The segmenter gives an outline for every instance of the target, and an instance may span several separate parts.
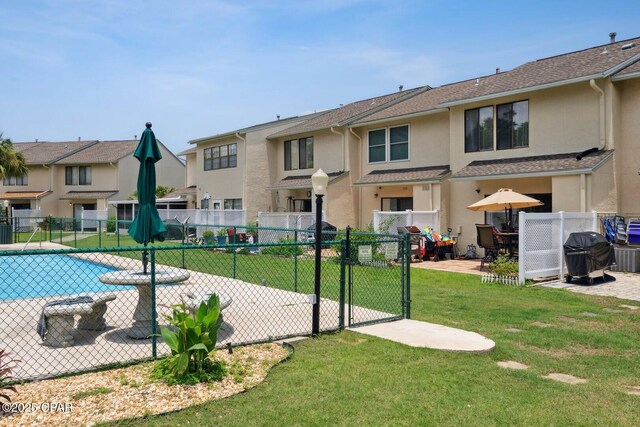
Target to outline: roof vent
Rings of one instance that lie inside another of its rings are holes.
[[[78,140],[79,141],[81,141],[81,137],[79,135]]]
[[[615,43],[615,38],[617,34],[616,32],[610,32],[609,35],[610,39],[610,43]]]
[[[500,72],[500,67],[496,67],[495,72],[497,74],[501,73]]]
[[[280,115],[277,115],[277,120],[280,120]]]
[[[399,92],[402,92],[403,90],[403,85],[399,85]]]
[[[479,83],[479,78],[477,78],[475,84],[475,86],[479,86],[480,82]]]
[[[622,50],[626,50],[635,47],[635,43],[631,42],[623,45],[621,47]]]

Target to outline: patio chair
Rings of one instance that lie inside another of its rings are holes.
[[[476,224],[477,234],[477,245],[485,250],[485,255],[481,261],[481,271],[484,267],[485,260],[487,262],[491,262],[497,259],[501,249],[501,246],[496,237],[493,230],[495,228],[489,224]]]

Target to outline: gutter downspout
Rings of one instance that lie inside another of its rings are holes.
[[[239,132],[235,132],[235,137],[243,141],[244,149],[244,160],[243,181],[242,190],[243,204],[243,208],[247,213],[247,206],[248,202],[247,197],[247,144],[246,139],[241,136]],[[244,218],[247,219],[249,218]]]
[[[359,163],[359,174],[362,175],[362,164],[361,166],[362,158],[362,138],[358,134],[354,132],[352,128],[348,128],[350,133],[354,136],[359,140],[359,151],[358,155]],[[358,218],[357,220],[358,228],[362,229],[362,188],[358,188],[358,196],[359,200],[358,211]]]
[[[604,91],[596,84],[594,78],[589,81],[591,88],[599,94],[599,114],[600,144],[599,149],[602,150],[604,149],[606,144],[605,133],[605,108]]]
[[[119,174],[118,167],[116,164],[115,166],[113,162],[110,162],[109,165],[116,170],[115,179],[115,187],[116,191],[120,192],[119,183]],[[107,205],[107,210],[108,208],[108,203],[106,203]]]
[[[49,191],[53,192],[53,171],[51,167],[45,164],[42,164],[43,168],[48,169],[49,171]],[[39,210],[40,208],[40,201],[38,197],[36,197],[36,209]]]
[[[586,189],[586,174],[581,174],[580,177],[580,206],[581,212],[586,212],[586,194],[587,196]]]

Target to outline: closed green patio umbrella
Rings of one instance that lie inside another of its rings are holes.
[[[146,247],[149,242],[160,241],[164,241],[164,236],[167,230],[160,218],[155,203],[156,180],[155,167],[155,163],[160,160],[162,156],[154,134],[151,128],[152,124],[148,122],[133,156],[140,160],[137,188],[139,207],[139,211],[129,229],[129,235],[138,243],[142,244]],[[143,260],[144,274],[147,274],[147,250],[143,251]]]

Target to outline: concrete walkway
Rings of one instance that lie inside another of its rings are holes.
[[[407,319],[353,328],[348,330],[378,337],[415,347],[419,347],[458,352],[487,352],[495,349],[495,342],[476,333],[431,323]]]

